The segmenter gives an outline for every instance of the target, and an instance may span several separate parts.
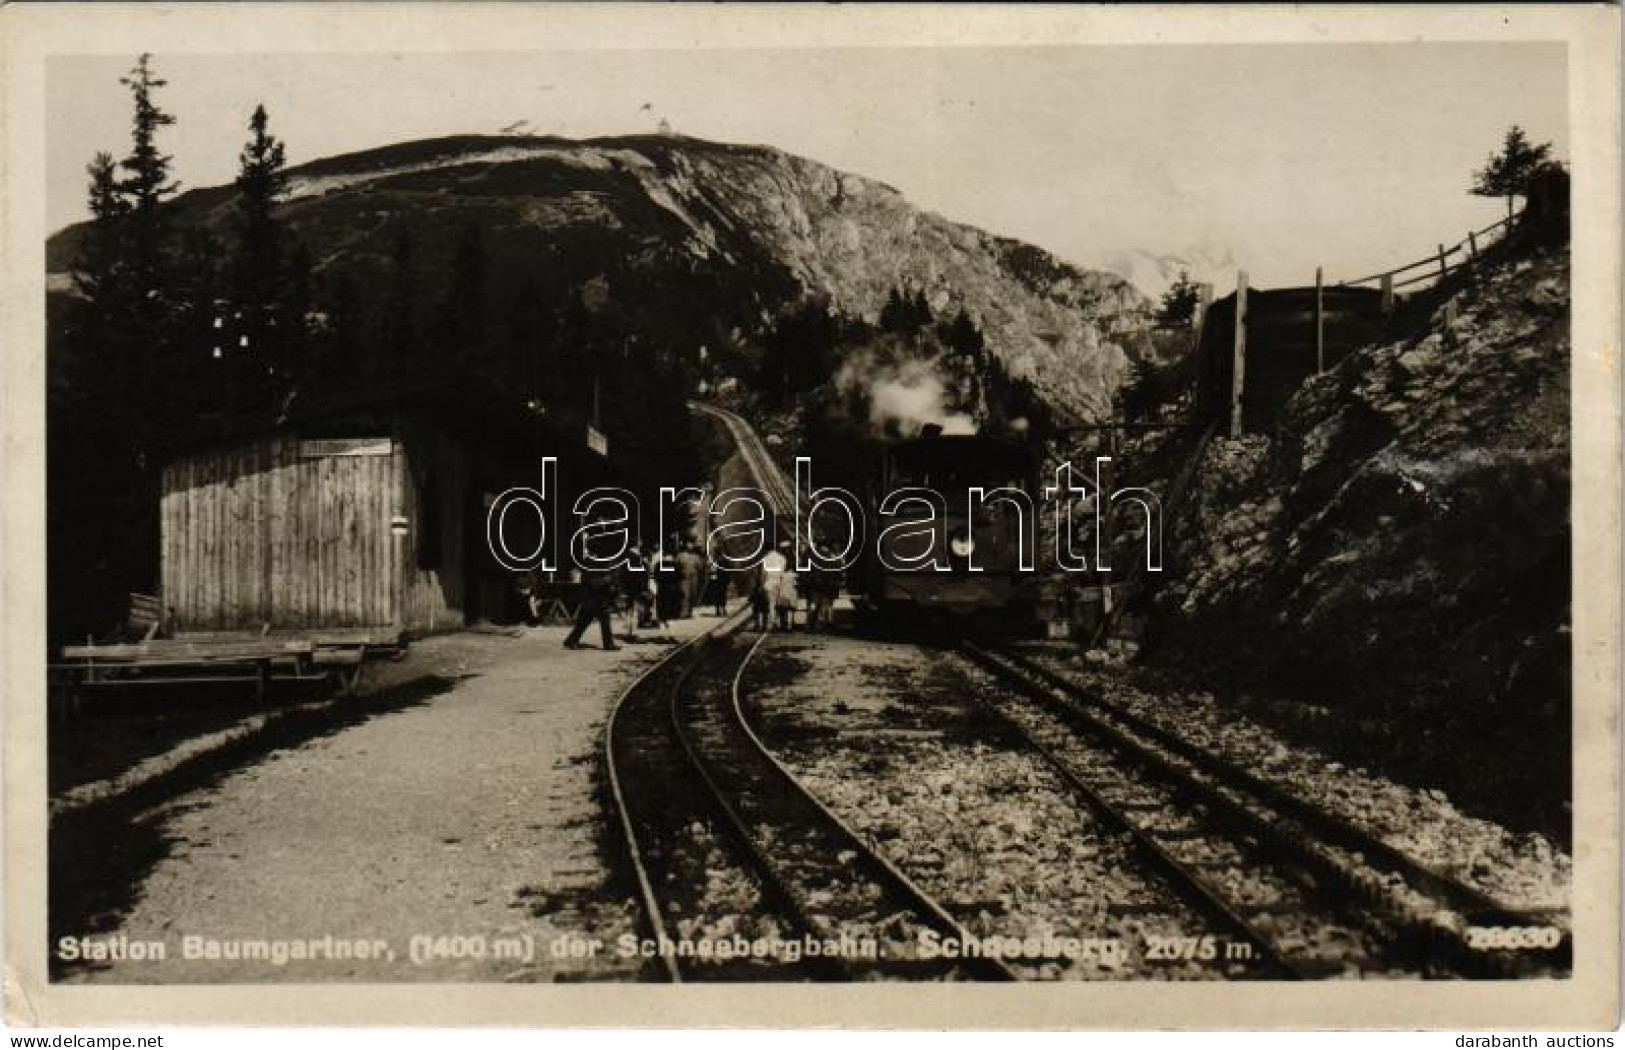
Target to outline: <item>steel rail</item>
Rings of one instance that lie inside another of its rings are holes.
[[[1050,767],[1096,815],[1118,832],[1128,835],[1135,847],[1151,860],[1175,893],[1198,910],[1216,921],[1232,935],[1250,944],[1258,959],[1287,979],[1302,980],[1313,976],[1285,957],[1277,948],[1272,938],[1223,899],[1192,867],[1171,854],[1147,831],[1077,774],[1072,764],[1054,752],[1005,709],[985,696],[976,695],[975,700],[985,710],[995,715],[1029,747],[1040,755]]]
[[[1325,853],[1325,845],[1360,854],[1367,865],[1401,875],[1408,888],[1466,919],[1502,925],[1548,925],[1551,915],[1508,908],[1485,893],[1430,868],[1344,818],[1291,793],[1129,711],[1021,657],[966,643],[963,649],[981,664],[1071,721],[1077,721],[1182,790],[1192,794],[1248,833],[1284,852],[1327,886],[1339,888],[1370,904],[1395,913],[1389,916],[1423,940],[1439,946],[1461,969],[1505,977],[1515,961],[1468,950],[1458,932],[1407,916],[1394,900],[1393,892],[1371,873],[1352,869]],[[1563,928],[1560,946],[1545,953],[1559,966],[1568,967],[1572,951],[1570,932]],[[1189,770],[1157,752],[1159,747],[1190,765]]]
[[[809,802],[865,856],[883,870],[896,887],[920,909],[933,919],[939,930],[965,944],[972,936],[940,903],[876,848],[858,831],[836,814],[803,783],[769,748],[752,726],[743,709],[743,675],[748,666],[742,663],[732,685],[732,708],[737,723],[762,755],[779,773],[787,784]],[[959,960],[972,969],[986,968],[998,980],[1016,981],[1022,979],[1000,959]],[[761,646],[769,636],[764,633],[753,648]]]
[[[685,689],[691,676],[703,661],[703,656],[687,666],[672,687],[668,699],[668,715],[672,730],[690,765],[707,788],[712,802],[722,815],[731,834],[763,884],[801,932],[816,937],[826,936],[812,919],[806,904],[755,839],[747,823],[712,771],[711,764],[685,725],[681,709]],[[731,681],[736,682],[766,636],[762,634],[746,653]],[[845,962],[820,957],[818,965],[827,966],[850,978],[852,969]]]
[[[691,656],[716,634],[733,630],[747,618],[748,606],[714,624],[664,655],[624,689],[613,705],[606,723],[604,751],[610,789],[630,862],[634,872],[646,922],[657,941],[670,940],[660,903],[645,863],[639,837],[631,815],[621,769],[615,753],[616,733],[622,711],[637,692],[648,687],[657,676],[680,658]],[[765,471],[752,455],[762,455],[753,430],[737,414],[700,402],[690,402],[691,406],[722,421],[759,483],[767,486],[778,480],[776,468],[769,462]],[[674,957],[661,953],[660,957],[669,982],[681,983],[682,975]],[[689,667],[679,677],[679,682],[688,674]]]
[[[743,679],[752,659],[770,636],[762,633],[736,671],[731,688],[731,707],[734,720],[760,755],[777,772],[783,783],[813,806],[860,854],[880,869],[898,892],[941,933],[948,935],[963,945],[976,939],[953,917],[951,913],[875,847],[863,835],[835,813],[778,758],[752,726],[743,708]],[[954,960],[969,970],[982,973],[995,980],[1018,981],[1021,977],[1000,959],[988,955]]]
[[[794,513],[794,491],[764,448],[758,436],[746,420],[730,410],[706,403],[694,401],[690,403],[694,408],[723,422],[762,490],[775,503],[778,517],[791,517]]]
[[[1338,814],[1312,803],[1139,715],[1114,702],[1090,694],[1080,686],[1018,655],[1002,652],[1002,656],[1077,701],[1102,710],[1219,781],[1255,797],[1321,833],[1330,843],[1376,858],[1425,888],[1426,892],[1456,910],[1504,917],[1527,916],[1529,912],[1509,907],[1492,896],[1428,866]]]
[[[620,715],[635,693],[647,687],[656,676],[685,654],[691,655],[712,635],[735,619],[743,621],[746,611],[742,608],[731,617],[718,621],[703,632],[673,649],[639,675],[617,698],[606,723],[604,748],[611,793],[620,821],[623,837],[636,878],[645,917],[657,941],[669,940],[661,909],[639,846],[639,839],[626,798],[624,782],[615,753],[616,731]],[[679,983],[683,980],[674,958],[661,953],[660,957],[670,982]]]

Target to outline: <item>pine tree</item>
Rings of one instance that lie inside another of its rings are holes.
[[[541,284],[533,273],[525,273],[520,279],[514,289],[504,316],[506,324],[506,358],[510,364],[510,372],[523,390],[528,400],[540,403],[546,398],[554,398],[555,350],[552,318],[548,309]]]
[[[1191,281],[1187,270],[1181,269],[1176,280],[1163,295],[1157,313],[1157,324],[1168,327],[1183,327],[1192,324],[1201,296],[1200,285]]]
[[[974,364],[980,366],[985,352],[985,338],[970,317],[967,311],[962,307],[945,329],[943,339],[948,348],[957,355],[969,359]]]
[[[218,411],[226,407],[224,361],[215,359],[214,351],[218,342],[214,322],[221,312],[218,299],[220,289],[217,263],[222,248],[214,236],[204,229],[186,229],[177,237],[178,247],[170,266],[171,310],[167,323],[170,332],[169,365],[167,370],[174,379],[165,399],[181,420],[189,420],[200,411]]]
[[[186,417],[186,392],[198,382],[182,357],[200,293],[178,275],[191,274],[187,252],[176,254],[164,203],[179,187],[169,177],[170,158],[159,151],[156,135],[175,120],[158,106],[153,94],[165,83],[154,75],[147,54],[119,82],[130,89],[134,105],[131,152],[120,161],[99,152],[88,165],[90,222],[72,270],[79,299],[70,306],[65,350],[48,415],[47,455],[54,513],[74,522],[50,545],[52,594],[72,592],[62,620],[53,597],[52,621],[71,622],[83,630],[101,626],[100,614],[122,608],[131,590],[151,591],[158,576],[158,461],[153,449],[160,434]],[[58,555],[67,550],[67,569]]]
[[[168,175],[172,158],[158,150],[156,133],[176,120],[158,106],[153,94],[168,83],[153,74],[149,55],[144,53],[121,83],[130,89],[134,105],[131,152],[118,165],[127,174],[119,183],[119,191],[126,201],[127,214],[123,222],[124,236],[120,238],[125,290],[132,308],[126,320],[134,356],[135,383],[128,390],[149,413],[163,414],[174,380],[180,378],[168,367],[173,334],[167,330],[166,319],[171,315],[170,282],[166,267],[170,236],[169,221],[161,205],[180,188]],[[146,446],[145,434],[136,434],[140,448]]]
[[[413,244],[409,229],[404,226],[398,232],[393,250],[390,283],[384,306],[385,313],[381,326],[382,345],[375,356],[375,373],[381,378],[402,363],[415,360],[418,354],[419,343],[415,312],[418,299]]]
[[[902,332],[907,324],[907,309],[901,293],[895,286],[888,290],[887,299],[881,310],[879,317],[879,326],[882,331],[891,332]]]
[[[127,392],[138,378],[129,340],[131,299],[125,254],[129,205],[120,188],[112,155],[99,151],[85,170],[90,177],[87,203],[92,216],[73,264],[72,275],[80,300],[75,311],[76,348],[70,356],[87,364],[83,375],[75,379],[87,386],[80,392],[90,394],[89,386]]]
[[[322,320],[317,333],[310,367],[321,375],[324,380],[340,387],[354,384],[363,373],[366,342],[365,320],[354,284],[349,275],[341,273],[329,279],[317,300],[316,309]]]
[[[254,389],[271,380],[273,397],[291,382],[294,369],[292,335],[288,326],[286,254],[284,235],[274,214],[275,201],[285,182],[283,144],[267,132],[268,118],[263,104],[256,107],[248,125],[252,137],[239,155],[239,171],[235,183],[237,192],[236,249],[233,261],[233,292],[237,312],[241,315],[238,346],[235,368]]]
[[[277,302],[276,326],[280,334],[281,365],[285,388],[300,382],[309,371],[311,354],[311,316],[315,308],[313,263],[309,250],[301,240],[289,238],[281,290]]]
[[[128,213],[128,204],[120,190],[113,158],[107,152],[98,152],[86,168],[90,181],[88,189],[88,207],[92,217],[73,267],[73,277],[79,294],[87,301],[98,302],[112,295],[119,282],[119,272],[123,262],[120,242],[124,233],[123,222]]]
[[[1488,157],[1484,168],[1475,173],[1475,181],[1469,192],[1475,196],[1505,197],[1509,219],[1513,213],[1513,200],[1515,196],[1526,194],[1529,181],[1536,171],[1549,162],[1551,143],[1531,144],[1522,128],[1514,124],[1506,133],[1501,152]]]
[[[456,356],[465,361],[479,356],[485,349],[485,329],[487,285],[487,261],[482,229],[476,224],[468,224],[459,237],[451,264],[451,272],[444,297],[437,312],[436,334],[443,342],[441,352]]]
[[[157,149],[156,136],[159,128],[174,124],[175,118],[161,109],[152,97],[156,89],[166,86],[168,82],[153,75],[150,65],[150,55],[143,53],[126,77],[120,78],[120,83],[130,88],[135,107],[132,135],[132,152],[119,165],[129,173],[121,187],[131,197],[136,215],[152,219],[163,201],[178,190],[180,184],[169,179],[169,168],[172,158]]]
[[[909,303],[908,315],[910,328],[914,331],[922,330],[931,324],[933,317],[932,311],[923,290],[917,290]]]

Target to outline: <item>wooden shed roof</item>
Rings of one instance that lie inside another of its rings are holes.
[[[467,366],[442,365],[424,367],[399,373],[386,380],[317,395],[298,390],[280,411],[255,411],[201,417],[178,429],[158,449],[165,457],[216,444],[371,420],[382,424],[408,411],[443,423],[447,429],[465,431],[494,440],[550,438],[563,445],[585,447],[585,420],[574,413],[534,407],[495,377]]]

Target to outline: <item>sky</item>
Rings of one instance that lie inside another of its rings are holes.
[[[1136,253],[1201,255],[1213,270],[1244,266],[1256,287],[1305,284],[1322,265],[1331,281],[1409,262],[1502,216],[1505,205],[1466,194],[1472,175],[1514,122],[1567,157],[1566,70],[1562,44],[1405,43],[627,51],[429,54],[154,55],[153,66],[168,82],[157,99],[178,120],[159,139],[187,188],[230,181],[253,106],[264,103],[292,164],[395,142],[458,133],[492,133],[523,119],[534,132],[579,137],[650,131],[664,118],[680,133],[729,142],[766,144],[888,183],[917,205],[955,220],[1040,245],[1075,265],[1126,268]],[[51,230],[85,217],[85,165],[97,150],[128,151],[130,102],[118,80],[135,56],[53,57],[47,79],[47,213]]]

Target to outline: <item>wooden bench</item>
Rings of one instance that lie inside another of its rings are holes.
[[[253,684],[257,701],[265,700],[271,681],[318,681],[327,677],[327,671],[316,668],[314,643],[308,640],[242,640],[152,639],[138,643],[64,646],[59,660],[48,665],[48,671],[75,694],[87,688],[91,689],[208,684]]]
[[[341,694],[352,694],[358,689],[368,656],[399,653],[403,645],[402,631],[393,627],[324,629],[273,633],[268,624],[257,630],[194,632],[178,638],[155,638],[156,626],[152,625],[141,642],[63,646],[58,659],[48,664],[48,682],[68,699],[66,710],[76,710],[82,693],[135,689],[145,686],[252,685],[257,702],[265,699],[272,682],[303,682],[338,681]]]
[[[128,636],[150,640],[162,632],[165,620],[161,596],[136,593],[132,592],[129,596],[129,604],[126,620],[125,629]]]

